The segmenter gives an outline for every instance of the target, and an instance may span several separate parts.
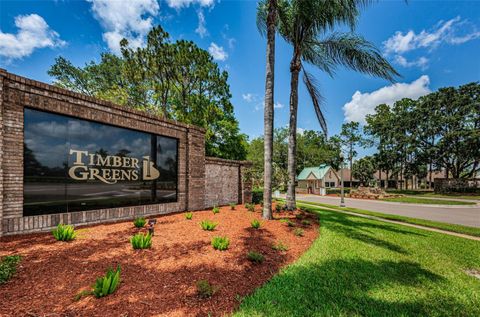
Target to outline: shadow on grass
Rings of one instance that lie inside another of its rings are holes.
[[[424,316],[431,315],[432,311],[439,312],[446,308],[445,316],[453,303],[457,309],[461,307],[450,298],[423,299],[407,293],[413,291],[402,287],[441,282],[443,278],[423,268],[418,264],[405,261],[398,262],[388,261],[375,262],[359,259],[346,260],[338,259],[315,264],[292,266],[270,281],[267,285],[245,300],[239,311],[239,316],[350,316],[354,315],[375,316]],[[386,298],[377,289],[395,287],[405,294],[396,294],[398,298]],[[403,301],[401,297],[409,299]]]

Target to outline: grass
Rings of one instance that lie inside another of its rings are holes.
[[[334,209],[342,211],[348,211],[357,213],[367,215],[373,216],[385,219],[398,221],[413,224],[454,232],[459,233],[480,237],[480,228],[471,227],[453,224],[439,222],[397,215],[388,214],[377,212],[370,211],[361,209],[348,207],[341,207],[334,205],[313,202],[303,201],[296,201],[300,204],[306,204],[320,206]]]
[[[385,198],[380,200],[392,202],[408,203],[419,204],[425,204],[446,205],[473,205],[477,204],[474,202],[455,200],[445,200],[431,199],[420,197],[409,197],[407,196],[405,197]]]
[[[318,208],[309,208],[319,215],[321,224],[321,235],[298,261],[284,269],[269,282],[244,299],[234,317],[277,316],[480,316],[480,281],[476,278],[466,274],[465,269],[480,269],[480,242],[422,230],[339,213]]]

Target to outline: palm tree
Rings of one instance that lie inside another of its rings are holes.
[[[260,33],[265,34],[265,29],[264,24],[260,22],[264,17],[263,12],[267,12],[266,22],[267,44],[266,81],[265,87],[264,116],[264,183],[263,210],[262,215],[264,219],[272,219],[272,167],[273,145],[274,108],[274,77],[275,55],[276,12],[277,4],[277,0],[268,0],[268,2],[262,1],[258,4],[257,17],[258,25]]]
[[[398,74],[395,70],[381,55],[375,46],[360,36],[353,33],[341,33],[332,31],[339,24],[347,24],[353,31],[359,14],[359,8],[371,2],[367,0],[337,0],[333,1],[321,0],[280,0],[278,4],[278,30],[280,34],[293,48],[293,55],[290,63],[291,81],[289,135],[288,160],[288,173],[287,208],[291,210],[295,209],[296,146],[298,96],[298,81],[300,72],[303,72],[303,81],[309,93],[319,122],[322,130],[326,134],[327,128],[324,116],[321,109],[323,99],[317,87],[315,78],[305,69],[304,63],[312,65],[332,76],[337,66],[343,66],[364,73],[387,79],[391,82]]]

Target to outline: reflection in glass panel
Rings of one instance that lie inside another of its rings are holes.
[[[51,153],[48,142],[53,143],[61,135],[64,139],[59,153],[55,152],[55,158],[62,157],[62,173],[59,177],[58,182],[54,182],[56,186],[63,186],[63,196],[57,199],[65,209],[59,211],[49,208],[40,207],[42,213],[49,213],[67,211],[89,210],[163,202],[172,202],[177,200],[177,139],[170,138],[74,118],[50,114],[33,110],[26,110],[29,114],[25,121],[25,130],[32,130],[31,122],[48,122],[52,120],[50,116],[62,118],[63,133],[50,137],[44,150]],[[44,182],[44,178],[33,170],[29,173]],[[29,149],[25,149],[25,158],[29,155]],[[51,199],[45,198],[48,202],[52,203]]]
[[[43,214],[46,209],[50,213],[59,213],[67,211],[66,194],[66,155],[67,147],[66,143],[67,129],[67,117],[28,109],[25,109],[24,116],[25,125],[24,132],[24,216]]]

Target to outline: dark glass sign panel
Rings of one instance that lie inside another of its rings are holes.
[[[24,144],[24,216],[139,205],[177,201],[177,165],[178,139],[113,126],[56,114],[29,109],[25,109]]]

